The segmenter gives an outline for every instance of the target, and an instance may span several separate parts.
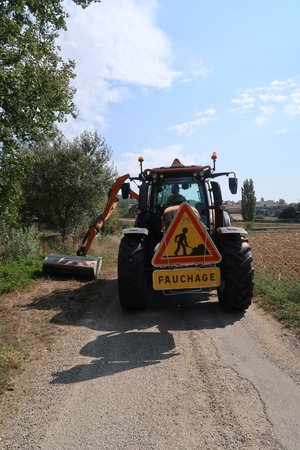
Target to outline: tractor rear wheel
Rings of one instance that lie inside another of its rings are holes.
[[[121,305],[124,309],[133,310],[144,309],[147,305],[147,289],[145,265],[145,247],[144,236],[127,234],[123,237],[120,244],[118,259],[118,281],[119,297]]]
[[[243,235],[224,235],[220,237],[220,245],[219,249],[222,256],[222,260],[220,264],[221,274],[221,284],[218,290],[218,298],[222,307],[227,310],[245,310],[250,306],[253,295],[253,280],[254,274],[252,253],[250,245]]]

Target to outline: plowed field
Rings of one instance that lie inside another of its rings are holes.
[[[274,232],[256,232],[250,233],[247,237],[251,245],[254,259],[255,269],[259,271],[261,270],[269,272],[278,280],[300,280],[300,231],[286,232]]]

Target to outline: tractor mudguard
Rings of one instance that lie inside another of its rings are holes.
[[[217,228],[217,231],[219,235],[231,234],[235,234],[244,235],[248,234],[246,230],[244,228],[240,227],[226,226],[228,227],[221,227]]]
[[[147,235],[149,234],[149,230],[146,228],[137,227],[133,227],[131,228],[127,228],[122,230],[124,235]]]

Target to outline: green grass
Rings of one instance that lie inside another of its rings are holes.
[[[255,296],[259,304],[266,310],[270,312],[279,320],[289,327],[298,328],[300,333],[300,281],[297,280],[293,281],[277,281],[271,274],[264,272],[259,272],[255,274]]]
[[[26,350],[31,347],[29,344],[33,339],[27,335],[20,340],[19,337],[20,322],[13,316],[13,323],[0,300],[0,394],[3,393],[9,382],[11,374],[13,371],[21,367],[22,363],[28,355]],[[0,264],[0,294],[4,294],[12,291],[24,289],[38,279],[45,278],[42,268],[44,257],[39,256],[26,258]],[[120,236],[105,236],[100,240],[96,239],[93,250],[89,256],[93,254],[103,256],[104,262],[104,269],[103,276],[105,277],[105,272],[114,269],[117,263],[117,259]],[[74,254],[74,249],[71,250],[65,246],[60,244],[59,253]],[[86,289],[93,289],[93,286],[88,284]],[[86,302],[86,293],[84,299],[83,306]],[[51,252],[56,251],[52,248],[48,250]],[[34,329],[30,328],[32,334],[34,334]],[[39,328],[39,336],[41,334]]]
[[[30,284],[36,279],[44,277],[42,270],[43,258],[42,256],[35,256],[37,257],[24,258],[19,260],[6,263],[0,264],[0,294],[7,293],[18,289],[22,289],[26,287]]]
[[[22,289],[29,285],[36,279],[43,277],[42,266],[43,260],[43,256],[37,256],[35,257],[25,258],[15,261],[0,264],[0,294],[7,293],[18,289]],[[26,352],[22,349],[21,344],[18,340],[17,336],[5,333],[1,326],[2,314],[5,319],[5,314],[1,307],[1,301],[0,303],[0,393],[3,391],[9,379],[10,372],[20,367],[23,361],[26,357]],[[13,325],[18,329],[18,323]],[[2,325],[4,326],[5,320]]]

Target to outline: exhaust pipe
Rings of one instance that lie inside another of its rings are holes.
[[[50,274],[59,274],[82,278],[87,279],[95,279],[99,276],[102,264],[102,257],[95,258],[79,256],[71,256],[60,254],[49,254],[45,259],[43,265],[43,272]]]

